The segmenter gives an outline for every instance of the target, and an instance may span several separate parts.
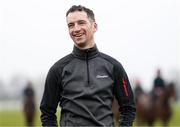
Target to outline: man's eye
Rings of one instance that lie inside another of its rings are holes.
[[[72,28],[74,26],[71,24],[67,26],[69,27],[67,28]]]
[[[78,23],[81,25],[85,24],[85,22],[81,21]]]
[[[68,25],[68,28],[72,28],[72,25]]]

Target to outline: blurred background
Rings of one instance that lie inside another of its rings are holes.
[[[173,83],[175,86],[176,99],[169,99],[168,102],[172,102],[170,106],[173,114],[170,119],[169,124],[171,126],[180,126],[179,117],[180,119],[180,105],[179,101],[180,93],[180,12],[180,4],[179,0],[153,0],[149,1],[139,0],[126,0],[128,1],[117,0],[97,1],[93,0],[89,1],[81,0],[72,1],[62,0],[46,1],[48,0],[33,0],[29,1],[19,0],[1,0],[0,3],[0,126],[24,126],[28,123],[36,126],[41,125],[40,118],[39,104],[42,97],[46,75],[50,67],[58,60],[73,51],[73,43],[68,34],[65,13],[73,4],[77,5],[81,4],[90,8],[94,11],[96,20],[98,25],[98,30],[95,36],[95,41],[100,51],[112,56],[121,62],[128,74],[133,89],[135,90],[138,81],[145,95],[152,93],[155,79],[157,75],[157,71],[159,68],[165,85]],[[33,103],[31,110],[26,112],[27,98]],[[26,120],[25,114],[29,112],[31,112],[34,119]],[[160,117],[155,121],[155,125],[161,125]],[[137,120],[134,125],[136,126]]]

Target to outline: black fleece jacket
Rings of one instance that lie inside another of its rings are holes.
[[[120,125],[125,126],[132,126],[135,116],[135,106],[133,93],[126,73],[121,64],[113,58],[98,51],[96,44],[94,47],[86,50],[81,50],[74,46],[73,52],[65,57],[56,62],[50,69],[46,79],[44,92],[42,100],[41,99],[40,109],[42,113],[41,116],[41,121],[43,126],[57,126],[56,115],[55,115],[58,104],[60,105],[61,109],[61,116],[60,125],[63,126],[113,126],[113,115],[111,110],[112,106],[113,97],[115,96],[120,106]]]

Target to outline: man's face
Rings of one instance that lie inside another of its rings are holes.
[[[87,15],[86,12],[82,11],[74,11],[76,12],[69,13],[67,17],[67,21],[69,32],[70,35],[76,46],[80,47],[81,48],[87,48],[91,47],[94,43],[94,32],[98,31],[97,30],[97,24],[93,21],[90,20]]]

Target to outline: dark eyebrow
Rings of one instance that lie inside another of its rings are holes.
[[[87,22],[84,20],[78,20],[78,22]]]
[[[75,23],[71,22],[69,24],[68,22],[68,27],[74,24]]]
[[[86,23],[86,21],[84,20],[77,20],[79,21],[75,21],[79,23],[80,22]],[[74,24],[74,22],[71,22],[67,24],[69,25],[67,26],[72,25]]]

